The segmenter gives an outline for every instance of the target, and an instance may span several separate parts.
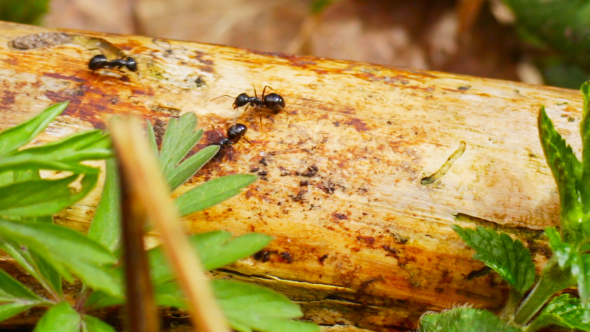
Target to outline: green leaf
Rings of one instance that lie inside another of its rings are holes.
[[[169,120],[167,128],[163,138],[159,159],[164,174],[166,174],[175,168],[176,166],[196,144],[202,136],[203,131],[201,130],[195,131],[197,123],[197,117],[192,113],[186,113],[178,119],[172,118]]]
[[[67,106],[69,102],[64,102],[52,106],[42,112],[36,116],[16,126],[6,130],[0,133],[0,156],[1,156],[16,150],[20,147],[26,144],[36,137],[39,133],[45,129],[49,123],[53,121]]]
[[[114,295],[122,294],[121,284],[113,270],[109,272],[108,267],[118,261],[111,252],[100,244],[75,231],[62,226],[44,223],[24,223],[0,219],[0,233],[4,239],[8,239],[27,247],[30,251],[42,257],[55,269],[67,279],[71,281],[68,270],[73,272],[84,282],[95,289],[99,289]]]
[[[80,176],[75,174],[59,180],[34,180],[16,183],[0,187],[0,215],[25,216],[41,216],[54,214],[59,212],[65,208],[70,206],[84,197],[93,189],[97,182],[98,178],[98,174],[86,174],[81,181],[82,187],[80,191],[74,191],[68,186]]]
[[[219,145],[212,145],[207,147],[206,147],[184,161],[177,167],[166,174],[166,179],[169,187],[172,191],[185,182],[201,169],[204,164],[205,164],[215,156],[219,150]]]
[[[588,304],[590,301],[590,254],[577,254],[571,268],[572,275],[577,279],[578,283],[578,291],[583,304]]]
[[[177,198],[176,203],[179,210],[179,215],[184,216],[199,211],[220,203],[240,193],[242,189],[254,182],[258,177],[248,174],[236,174],[226,176],[208,181],[203,184],[188,191]]]
[[[470,308],[460,307],[438,314],[427,314],[423,316],[420,321],[420,332],[462,332],[467,331],[490,332],[519,332],[522,330],[509,326],[499,318],[489,311]]]
[[[26,304],[20,303],[14,302],[16,303],[1,304],[0,307],[0,322],[1,322],[33,307],[34,305],[30,304]]]
[[[562,225],[566,242],[572,243],[577,236],[583,216],[580,203],[582,198],[578,181],[581,177],[582,173],[582,167],[571,148],[556,130],[546,113],[544,107],[541,107],[538,119],[538,124],[541,142],[547,161],[557,184],[560,200]]]
[[[207,162],[218,152],[220,146],[210,146],[205,148],[181,163],[181,161],[191,150],[201,138],[203,134],[203,130],[199,130],[195,131],[197,120],[196,116],[192,113],[186,113],[178,119],[171,119],[168,124],[162,143],[162,147],[158,158],[165,178],[172,191],[191,177]],[[157,153],[157,147],[153,130],[152,124],[148,122],[148,136],[152,150]]]
[[[590,310],[582,305],[579,299],[571,297],[567,294],[563,294],[553,299],[545,308],[544,308],[539,316],[526,328],[525,332],[533,332],[550,325],[556,325],[568,329],[579,329],[585,331],[590,331]]]
[[[33,156],[27,155],[18,155],[14,156],[5,156],[0,159],[0,171],[27,170],[44,170],[67,171],[83,174],[98,173],[99,169],[73,162],[57,160],[54,156],[50,155]]]
[[[55,268],[42,257],[35,253],[31,253],[32,259],[35,263],[39,272],[42,277],[47,283],[48,287],[49,287],[59,295],[63,295],[62,284],[62,278],[60,273]]]
[[[587,69],[590,69],[590,60],[587,56],[587,50],[590,49],[590,33],[587,29],[590,24],[590,3],[586,0],[551,1],[541,0],[504,0],[503,2],[510,7],[517,19],[517,26],[524,28],[531,34],[542,40],[569,62],[575,63]]]
[[[111,142],[108,135],[103,134],[102,130],[87,130],[71,135],[60,140],[39,146],[26,149],[10,154],[10,156],[45,156],[50,155],[63,161],[74,162],[78,162],[86,160],[99,159],[103,159],[112,155],[111,146]]]
[[[569,244],[562,241],[561,236],[555,227],[550,227],[545,230],[544,234],[548,237],[550,242],[550,246],[554,254],[557,259],[558,263],[561,268],[566,268],[570,266],[574,258],[576,253],[574,249]]]
[[[81,316],[72,308],[68,302],[64,301],[50,308],[41,318],[35,327],[34,332],[53,332],[57,331],[64,332],[79,332],[81,327]]]
[[[530,253],[519,240],[514,240],[504,232],[500,234],[490,229],[479,226],[475,230],[463,228],[456,225],[452,225],[453,230],[470,246],[476,251],[474,258],[482,261],[488,266],[496,271],[505,280],[521,294],[524,294],[532,285],[535,279],[535,270]]]
[[[9,0],[0,0],[0,20],[5,21],[29,24],[39,24],[43,16],[49,9],[49,0],[21,0],[17,1]]]
[[[586,219],[589,217],[590,211],[590,132],[590,84],[587,82],[582,85],[581,90],[584,99],[583,106],[583,117],[580,126],[580,130],[582,138],[583,148],[583,156],[582,161],[583,167],[583,171],[580,183],[582,194],[582,202]],[[590,224],[590,220],[584,220],[583,230],[586,236],[590,235]]]
[[[150,121],[146,120],[147,131],[148,139],[148,143],[150,147],[150,149],[153,153],[154,157],[158,157],[159,153],[156,139],[153,127]]]
[[[241,331],[284,332],[314,332],[319,331],[319,327],[310,323],[290,320],[303,315],[299,307],[283,295],[260,286],[228,280],[212,280],[212,284],[215,295],[232,328]],[[171,306],[186,309],[186,304],[180,291],[175,282],[169,282],[156,287],[156,300],[159,305]]]
[[[117,162],[113,159],[106,160],[106,178],[100,201],[88,233],[88,237],[102,244],[113,253],[118,248],[120,236],[121,214],[120,206],[121,202],[121,194],[119,186],[119,178],[117,170]]]
[[[261,250],[272,241],[272,237],[266,235],[254,233],[247,234],[231,239],[231,233],[223,231],[216,231],[193,235],[189,238],[191,245],[198,253],[201,261],[206,270],[216,269],[232,263],[238,260],[249,256]],[[160,284],[175,279],[174,275],[168,266],[166,258],[160,246],[149,251],[149,257],[151,269],[151,275],[154,285]]]
[[[112,326],[101,320],[95,317],[88,315],[84,315],[83,318],[83,332],[116,332],[116,331]]]
[[[200,259],[206,270],[212,270],[232,263],[242,258],[247,257],[263,249],[273,238],[264,234],[250,233],[232,239],[232,235],[228,232],[222,231],[215,231],[206,233],[192,235],[189,239],[192,247],[198,252]],[[150,263],[150,273],[154,286],[158,286],[173,280],[175,276],[168,266],[166,259],[160,247],[156,247],[148,252]],[[123,297],[114,297],[102,292],[94,291],[86,302],[86,306],[93,309],[104,307],[123,304]],[[117,268],[118,273],[122,274],[121,268]]]
[[[7,274],[4,270],[0,269],[0,303],[11,302],[18,302],[22,304],[29,305],[33,305],[45,301],[39,297],[34,293],[18,281]]]

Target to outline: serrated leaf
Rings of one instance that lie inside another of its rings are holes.
[[[29,305],[33,305],[45,301],[42,299],[18,281],[7,274],[4,270],[0,269],[0,303],[11,302],[18,302],[22,304]]]
[[[41,216],[54,214],[73,204],[83,198],[93,189],[97,182],[98,178],[98,174],[86,174],[81,181],[81,191],[74,191],[70,188],[70,184],[76,180],[79,176],[76,174],[59,180],[34,180],[16,183],[0,187],[0,215],[25,216]]]
[[[88,237],[95,240],[103,245],[113,252],[118,248],[120,236],[121,212],[120,208],[121,200],[121,194],[119,186],[119,178],[117,170],[117,163],[113,158],[106,160],[106,178],[100,201],[96,210],[95,215],[88,232]]]
[[[175,201],[179,210],[179,214],[183,216],[206,209],[207,208],[220,203],[240,193],[242,189],[254,182],[258,177],[248,174],[236,174],[221,177],[206,182],[201,185],[190,190],[178,197]]]
[[[585,215],[585,218],[583,222],[582,229],[584,233],[584,237],[587,238],[590,236],[590,220],[587,218],[590,213],[590,86],[589,82],[585,82],[581,87],[581,91],[584,99],[583,106],[583,117],[580,126],[580,130],[582,138],[583,150],[583,159],[582,157],[583,170],[582,177],[580,182],[582,194],[582,203]]]
[[[582,164],[580,163],[570,147],[556,130],[546,113],[544,107],[541,107],[538,119],[538,124],[541,143],[546,159],[556,181],[560,198],[562,225],[566,242],[570,242],[570,237],[575,237],[580,227],[583,215],[581,206],[582,198],[579,180],[582,175]]]
[[[456,225],[452,225],[453,230],[471,247],[476,251],[474,258],[480,260],[493,269],[516,290],[523,295],[532,285],[535,279],[535,270],[530,253],[519,240],[514,240],[504,232],[500,234],[490,229],[479,226],[475,230],[463,228]]]
[[[167,128],[162,141],[162,146],[160,151],[159,160],[160,164],[165,175],[175,168],[178,164],[196,144],[202,136],[203,132],[202,130],[195,131],[197,123],[197,117],[192,113],[187,113],[178,118],[180,119],[171,118],[168,123]]]
[[[582,305],[579,299],[571,297],[567,294],[563,294],[557,297],[556,297],[544,308],[539,316],[526,328],[525,332],[533,332],[550,325],[556,325],[568,329],[579,329],[585,331],[590,331],[590,310]]]
[[[590,301],[590,254],[577,254],[571,266],[571,272],[573,276],[577,279],[578,285],[578,291],[583,304],[588,304]]]
[[[117,295],[122,293],[121,286],[115,275],[108,273],[107,268],[117,260],[111,252],[100,244],[75,231],[62,226],[44,223],[24,223],[0,219],[0,233],[2,237],[25,246],[32,252],[42,257],[55,269],[67,279],[71,280],[68,270],[74,272],[80,279],[94,288]]]
[[[544,234],[549,238],[550,246],[554,254],[558,261],[559,266],[562,268],[566,268],[571,265],[573,259],[576,253],[574,249],[569,244],[562,241],[561,236],[555,227],[550,227],[545,230]]]
[[[231,326],[239,331],[284,332],[312,332],[319,331],[319,327],[310,323],[290,320],[303,315],[299,307],[283,295],[263,287],[245,283],[227,280],[211,280],[212,287],[221,307]],[[175,282],[169,282],[156,287],[156,300],[159,305],[171,306],[181,308],[187,308],[180,290]]]
[[[81,316],[72,308],[68,302],[64,301],[50,308],[41,318],[35,327],[34,332],[53,332],[57,331],[64,332],[79,332],[81,327]]]
[[[116,332],[116,331],[112,326],[101,320],[95,317],[88,315],[84,315],[83,318],[83,327],[82,332]]]
[[[441,313],[434,313],[423,315],[420,321],[420,332],[463,332],[467,331],[488,332],[519,332],[522,330],[509,326],[499,318],[489,311],[462,307],[457,308]]]
[[[223,231],[215,231],[213,232],[191,235],[189,239],[191,245],[199,255],[201,262],[206,270],[216,269],[232,263],[238,260],[249,256],[261,250],[272,241],[272,237],[263,234],[251,233],[240,236],[233,239],[231,233]],[[166,258],[160,247],[149,250],[149,256],[151,271],[151,276],[154,286],[175,279],[174,275],[168,266]]]
[[[45,129],[49,123],[53,121],[67,106],[69,102],[64,102],[51,106],[36,116],[12,128],[0,132],[0,156],[1,156],[16,150],[20,147],[26,144],[36,137],[39,133]]]
[[[34,306],[33,304],[13,303],[10,303],[6,304],[1,304],[0,307],[0,322],[1,322],[18,314],[29,309]]]
[[[166,174],[166,179],[169,187],[172,191],[188,180],[196,173],[209,161],[216,155],[219,150],[219,145],[212,145],[207,147],[206,147],[184,161],[175,168]]]

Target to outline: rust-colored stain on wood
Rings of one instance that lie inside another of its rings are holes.
[[[471,258],[473,253],[449,228],[452,223],[468,226],[490,224],[523,238],[534,251],[538,268],[546,261],[546,243],[538,235],[543,228],[558,224],[558,195],[539,142],[535,122],[540,105],[544,105],[560,131],[579,153],[578,127],[581,116],[581,96],[577,91],[531,86],[526,84],[341,61],[249,51],[229,47],[129,36],[118,36],[76,31],[56,31],[3,23],[0,44],[0,129],[8,128],[36,114],[55,102],[71,100],[68,109],[39,141],[53,140],[86,128],[103,128],[112,116],[133,114],[152,121],[159,142],[168,119],[191,111],[197,115],[205,134],[198,148],[218,142],[235,117],[249,128],[246,136],[252,145],[242,141],[223,151],[173,195],[178,195],[209,179],[233,173],[254,173],[261,177],[240,196],[186,218],[190,232],[226,229],[237,235],[253,231],[273,235],[276,239],[260,253],[216,273],[276,287],[301,303],[307,318],[327,325],[344,323],[377,331],[393,331],[413,329],[423,311],[445,309],[461,303],[492,309],[500,308],[506,297],[506,288],[493,274],[467,279],[484,266]],[[222,95],[252,94],[267,85],[285,98],[288,115],[262,113],[262,126],[258,112],[234,111],[230,97],[211,100]],[[111,55],[113,46],[138,60],[139,72],[112,70],[89,71],[87,61],[100,52],[79,41],[105,41]],[[59,216],[59,223],[86,229],[91,216],[84,212],[97,206],[98,190]],[[70,37],[65,42],[25,49],[9,46],[28,35],[60,32]],[[463,141],[468,148],[436,182],[423,186],[420,180],[436,172]]]

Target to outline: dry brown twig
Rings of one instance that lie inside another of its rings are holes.
[[[208,332],[230,332],[229,328],[215,299],[198,257],[189,243],[168,190],[159,170],[156,162],[151,153],[146,139],[142,132],[139,122],[133,118],[116,118],[111,123],[112,136],[122,170],[121,176],[126,181],[138,198],[146,212],[147,218],[153,221],[155,229],[161,236],[163,249],[168,261],[178,277],[180,285],[187,297],[192,320],[195,331]]]

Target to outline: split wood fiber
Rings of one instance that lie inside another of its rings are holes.
[[[232,98],[212,99],[225,94],[233,96],[270,86],[285,98],[290,116],[263,114],[261,128],[259,114],[252,111],[237,120],[249,127],[246,137],[253,145],[241,141],[220,155],[174,193],[175,197],[206,180],[233,173],[257,173],[261,178],[240,195],[220,205],[184,218],[192,233],[223,229],[238,235],[255,231],[276,237],[266,250],[217,272],[217,276],[251,281],[278,289],[300,303],[308,319],[327,326],[349,325],[376,331],[394,331],[411,329],[426,310],[439,310],[466,303],[483,308],[498,309],[506,298],[507,288],[494,273],[473,278],[484,265],[472,259],[473,253],[449,227],[455,223],[465,227],[492,226],[524,240],[533,253],[538,272],[551,253],[541,235],[543,228],[558,224],[558,194],[539,142],[535,119],[542,104],[560,131],[578,154],[582,100],[579,91],[528,85],[519,83],[318,58],[265,53],[228,47],[133,36],[119,36],[77,31],[61,31],[4,23],[0,27],[0,129],[11,127],[60,101],[70,100],[70,106],[34,144],[52,141],[83,129],[103,128],[113,115],[135,115],[152,121],[160,141],[168,119],[191,111],[199,117],[199,126],[206,131],[199,148],[218,141],[227,128],[239,111],[232,110]],[[91,71],[86,67],[98,44],[110,59],[121,50],[138,61],[138,73],[113,70]],[[100,194],[98,190],[57,217],[59,223],[76,229],[87,230]],[[445,173],[430,184],[421,180],[437,172],[462,143],[466,148]]]

